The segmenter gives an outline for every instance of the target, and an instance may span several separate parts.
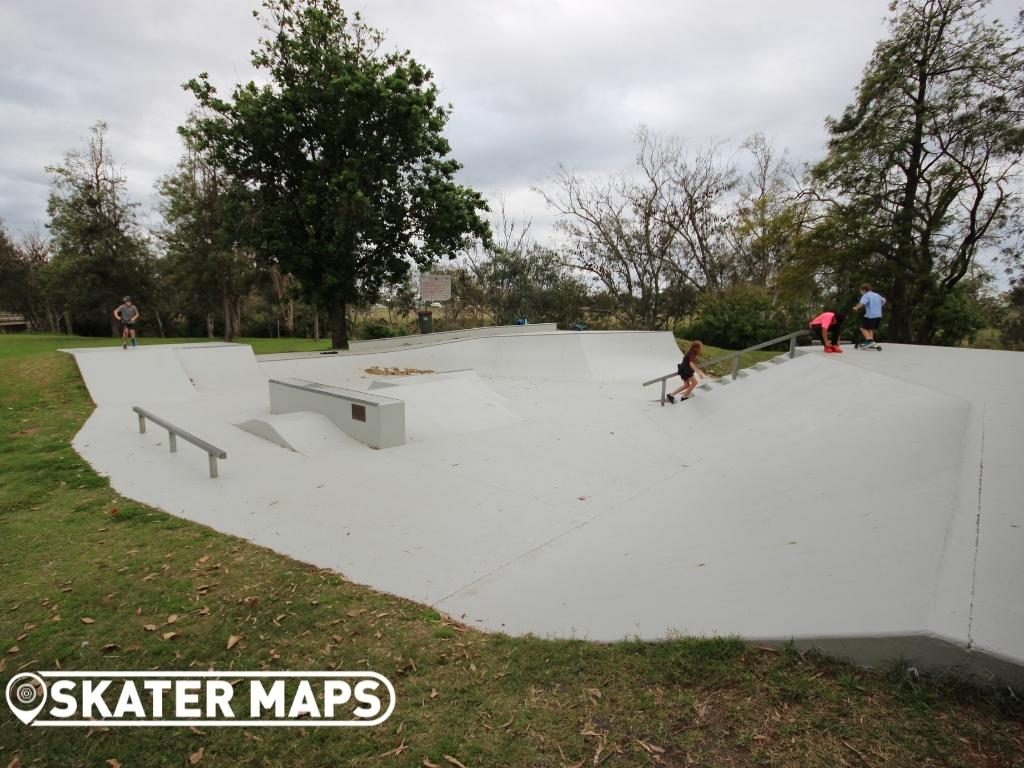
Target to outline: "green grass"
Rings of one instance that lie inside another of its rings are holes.
[[[19,670],[57,669],[371,669],[387,675],[397,687],[398,707],[388,723],[373,729],[41,729],[24,727],[0,704],[0,766],[142,766],[183,766],[202,749],[199,766],[452,766],[446,754],[470,768],[482,766],[1005,766],[1020,765],[1024,732],[1019,711],[1009,712],[1002,697],[959,686],[924,685],[907,677],[871,673],[811,654],[755,648],[733,639],[676,639],[660,643],[622,642],[611,645],[502,636],[473,631],[425,606],[348,582],[343,575],[316,568],[121,497],[70,448],[69,441],[93,409],[72,360],[53,351],[60,346],[82,346],[86,339],[0,335],[0,685]],[[230,635],[243,637],[230,651],[225,646]],[[257,351],[279,348],[260,339]]]
[[[49,334],[0,334],[0,359],[50,353],[57,349],[89,347],[118,347],[122,344],[119,338],[69,336]],[[239,338],[234,339],[234,343],[251,345],[257,354],[263,354],[283,352],[299,352],[322,351],[330,348],[330,339],[315,340],[298,338]],[[223,343],[220,338],[139,338],[139,345],[150,345],[190,343]]]

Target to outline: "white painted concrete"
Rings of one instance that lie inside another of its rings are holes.
[[[375,449],[390,448],[406,443],[405,403],[397,398],[291,378],[269,380],[269,401],[271,414],[286,414],[312,412],[324,415],[342,431],[357,440]]]
[[[309,456],[313,456],[347,447],[356,441],[339,429],[335,423],[322,414],[306,411],[294,413],[276,414],[249,419],[236,425],[240,428],[282,447]]]
[[[350,351],[357,353],[392,351],[403,348],[425,346],[461,339],[478,338],[506,335],[549,333],[557,331],[557,326],[554,322],[519,326],[491,326],[394,337],[350,342]]]
[[[733,633],[759,641],[817,646],[863,663],[879,665],[902,655],[921,665],[959,666],[968,673],[1024,682],[1024,489],[1021,392],[1024,354],[886,345],[884,352],[801,350],[796,359],[766,364],[729,386],[714,384],[691,401],[662,408],[640,382],[672,369],[680,355],[669,333],[539,333],[470,339],[390,352],[269,361],[252,367],[243,352],[177,348],[171,357],[151,350],[75,353],[98,407],[74,445],[120,492],[386,590],[421,600],[486,629],[605,640]],[[320,424],[275,421],[268,411],[266,379],[294,377],[391,396],[406,403],[408,444],[378,452],[347,439],[330,444]],[[130,408],[135,401],[229,451],[217,482],[204,476],[202,458],[160,450],[161,435],[137,435]],[[428,369],[445,374],[388,380],[364,372],[374,365]],[[253,419],[270,425],[297,453],[233,426]]]

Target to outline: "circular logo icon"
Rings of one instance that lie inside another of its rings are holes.
[[[31,723],[45,705],[48,697],[46,684],[42,678],[33,673],[21,673],[11,678],[6,687],[6,698],[9,707],[16,717],[25,724]]]

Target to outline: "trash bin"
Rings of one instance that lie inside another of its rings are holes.
[[[432,332],[432,312],[429,310],[420,310],[418,313],[419,330],[421,334],[428,334]]]

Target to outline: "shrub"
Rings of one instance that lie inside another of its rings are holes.
[[[789,330],[780,311],[775,306],[765,289],[750,285],[737,285],[717,294],[708,294],[702,297],[698,304],[699,317],[689,328],[681,329],[681,335],[689,339],[700,338],[703,342],[728,349],[741,349],[784,334]]]
[[[360,335],[362,339],[370,339],[391,338],[399,335],[397,330],[388,323],[382,320],[370,320],[361,329]]]

